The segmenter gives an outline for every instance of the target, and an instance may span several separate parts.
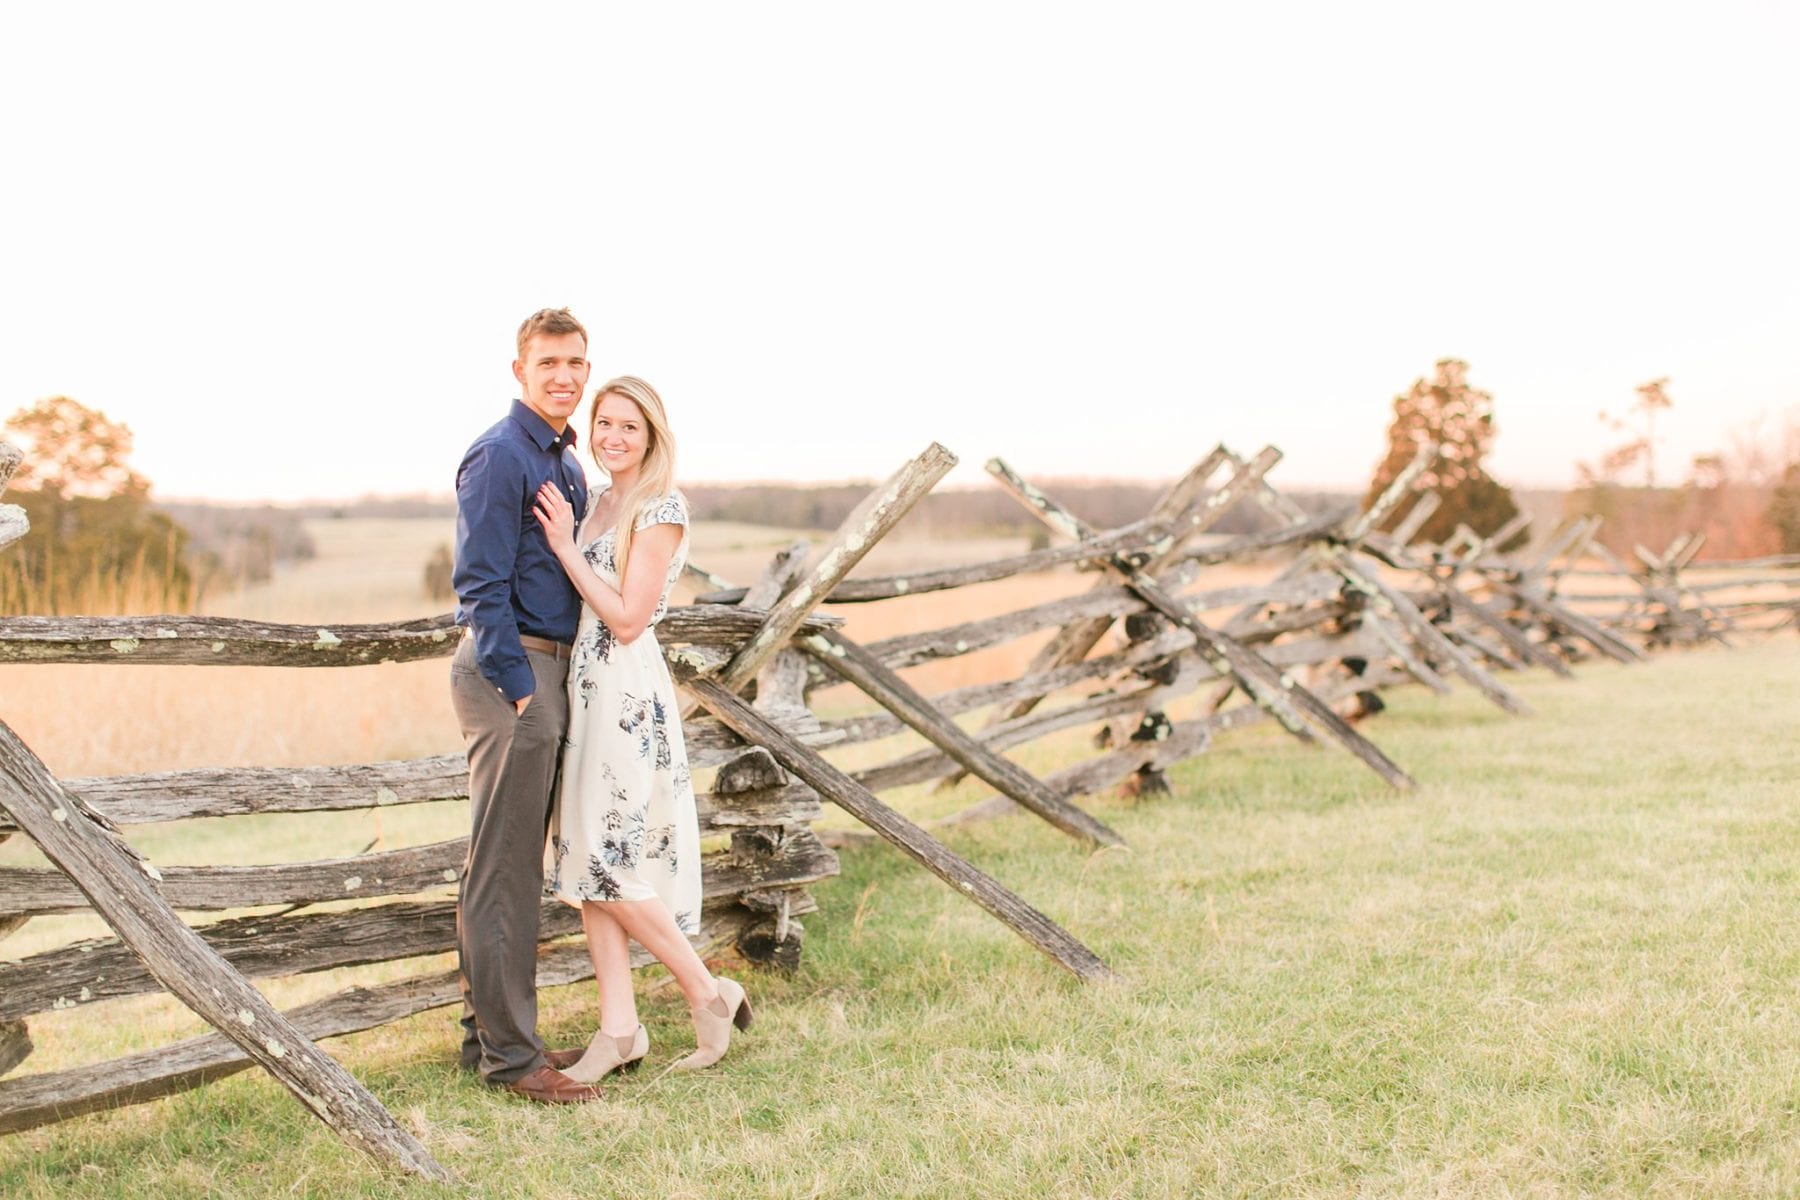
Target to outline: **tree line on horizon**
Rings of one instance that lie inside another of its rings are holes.
[[[267,579],[279,563],[312,557],[306,520],[363,517],[453,517],[454,500],[410,496],[295,505],[151,501],[150,482],[130,466],[131,429],[64,395],[19,410],[4,422],[4,436],[28,452],[4,499],[24,507],[33,532],[0,558],[0,613],[188,612],[208,594]],[[1637,388],[1637,401],[1621,415],[1601,417],[1623,440],[1594,464],[1578,463],[1581,483],[1568,493],[1521,492],[1542,536],[1558,517],[1592,513],[1604,518],[1600,539],[1627,556],[1636,543],[1659,549],[1678,533],[1705,533],[1711,558],[1800,552],[1800,427],[1775,438],[1740,436],[1730,452],[1698,456],[1675,484],[1657,482],[1655,418],[1673,404],[1664,379]],[[1461,525],[1486,536],[1518,512],[1520,496],[1488,475],[1484,465],[1497,431],[1494,396],[1470,385],[1468,363],[1445,358],[1394,400],[1385,453],[1375,469],[1364,499],[1380,494],[1427,440],[1440,450],[1419,485],[1440,495],[1440,507],[1419,531],[1421,540],[1441,543]],[[836,528],[873,487],[873,481],[821,484],[684,484],[695,519],[822,531]],[[906,531],[926,537],[1019,536],[1046,545],[1041,526],[997,488],[949,488],[931,492],[904,521]],[[1096,528],[1112,528],[1144,517],[1164,486],[1158,482],[1062,480],[1053,485],[1072,510]],[[1255,505],[1239,505],[1214,528],[1223,535],[1262,532],[1276,523]],[[1307,513],[1323,513],[1346,503],[1346,493],[1288,492]],[[425,572],[440,592],[447,579],[447,563],[435,562]],[[1525,543],[1521,532],[1505,550]]]
[[[1704,535],[1709,558],[1744,558],[1800,552],[1800,426],[1787,428],[1772,440],[1751,433],[1739,434],[1730,452],[1696,455],[1677,484],[1658,484],[1655,417],[1673,406],[1665,377],[1639,386],[1636,401],[1619,416],[1602,411],[1598,418],[1621,439],[1595,463],[1577,462],[1578,486],[1565,494],[1561,516],[1595,515],[1604,519],[1597,538],[1609,549],[1628,560],[1637,544],[1659,551],[1680,534]],[[1418,483],[1439,495],[1440,505],[1416,535],[1424,542],[1442,543],[1462,525],[1485,537],[1513,518],[1519,508],[1511,490],[1488,475],[1483,464],[1497,432],[1493,396],[1470,385],[1466,361],[1443,358],[1429,380],[1422,377],[1394,400],[1387,449],[1370,483],[1365,503],[1381,493],[1413,458],[1422,441],[1438,445],[1439,453]],[[1530,539],[1523,531],[1499,549],[1514,550]],[[1405,517],[1404,505],[1383,523],[1390,531]],[[1641,484],[1627,477],[1641,469]]]

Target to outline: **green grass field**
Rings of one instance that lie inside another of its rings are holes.
[[[1116,982],[1083,987],[937,880],[884,846],[846,851],[843,876],[818,889],[801,972],[790,978],[747,976],[758,1020],[720,1067],[699,1077],[656,1077],[657,1065],[610,1087],[603,1105],[549,1110],[491,1092],[454,1069],[453,1014],[445,1010],[328,1044],[462,1181],[454,1190],[384,1176],[254,1071],[162,1102],[0,1139],[0,1193],[9,1196],[992,1196],[1792,1196],[1800,1189],[1800,638],[1738,650],[1667,654],[1638,667],[1585,664],[1574,681],[1514,676],[1536,715],[1510,719],[1465,689],[1446,701],[1414,688],[1364,730],[1422,782],[1415,794],[1393,794],[1351,757],[1258,728],[1173,771],[1174,797],[1091,803],[1133,848],[1091,854],[1028,816],[961,829],[951,844],[1061,922],[1114,965]],[[692,1038],[677,992],[640,972],[654,1065],[686,1053]],[[545,992],[543,1030],[559,1045],[587,1037],[596,1016],[589,986]]]

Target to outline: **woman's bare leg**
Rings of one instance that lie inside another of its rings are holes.
[[[617,927],[660,961],[672,974],[681,988],[690,1008],[704,1006],[717,995],[717,983],[659,898],[640,901],[584,902],[584,917],[589,908],[602,909]],[[636,1022],[635,1011],[630,1026],[621,1027],[620,1032],[629,1032]],[[603,1025],[607,1018],[603,1007]]]
[[[582,921],[590,957],[599,989],[601,1009],[601,1032],[615,1038],[634,1034],[639,1024],[635,1001],[626,930],[610,911],[623,905],[585,901],[582,905]]]

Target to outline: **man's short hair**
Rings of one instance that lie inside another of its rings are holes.
[[[583,326],[566,307],[558,309],[541,309],[524,320],[518,329],[517,342],[517,354],[520,361],[525,358],[528,344],[533,337],[543,334],[558,336],[573,333],[581,335],[585,347],[588,341],[588,334]]]

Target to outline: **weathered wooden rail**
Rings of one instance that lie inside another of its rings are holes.
[[[1388,545],[1385,560],[1437,581],[1417,597],[1449,635],[1499,667],[1540,666],[1567,673],[1568,663],[1592,656],[1633,663],[1655,648],[1710,642],[1729,646],[1737,634],[1755,636],[1795,627],[1800,608],[1800,555],[1736,561],[1697,561],[1703,539],[1679,536],[1660,555],[1637,546],[1637,565],[1629,564],[1598,541],[1599,518],[1581,516],[1562,523],[1533,552],[1507,558],[1494,552],[1525,520],[1482,538],[1464,529],[1444,545],[1403,551]]]

